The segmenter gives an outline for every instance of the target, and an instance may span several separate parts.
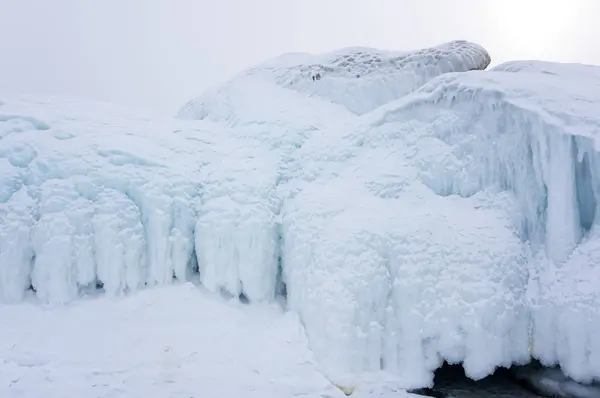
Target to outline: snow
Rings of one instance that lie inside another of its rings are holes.
[[[321,398],[340,398],[346,396],[322,374],[311,352],[302,326],[296,314],[284,311],[277,305],[245,305],[236,300],[225,301],[190,282],[167,287],[148,289],[123,298],[89,297],[66,306],[42,306],[32,303],[0,306],[0,353],[0,397],[55,398],[72,396],[128,398],[153,396],[218,398],[225,396],[278,398],[299,396]],[[407,393],[389,381],[379,379],[376,385],[367,380],[354,390],[354,397],[404,398],[419,397]]]
[[[469,378],[482,379],[496,369],[537,359],[546,366],[557,366],[575,382],[600,380],[599,290],[597,209],[599,198],[600,67],[527,61],[511,62],[483,72],[491,59],[479,45],[454,41],[439,47],[401,54],[357,47],[323,55],[289,54],[257,66],[184,105],[176,119],[155,120],[131,111],[105,105],[32,98],[2,98],[0,121],[0,301],[22,302],[33,290],[38,301],[65,304],[101,288],[109,301],[147,287],[198,280],[208,291],[264,304],[281,299],[276,295],[286,292],[286,308],[297,314],[323,377],[345,388],[395,389],[431,386],[434,370],[445,362],[462,364]]]
[[[344,397],[318,370],[297,317],[291,313],[284,314],[275,306],[246,306],[233,302],[224,302],[189,283],[168,288],[151,289],[125,298],[86,299],[67,307],[45,307],[29,304],[0,307],[0,353],[0,397],[53,398],[70,396],[130,398],[147,396],[190,397],[290,397],[300,395],[308,397]]]

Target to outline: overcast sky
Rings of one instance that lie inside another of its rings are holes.
[[[490,53],[495,64],[514,59],[535,59],[600,64],[600,25],[596,22],[600,11],[600,0],[211,0],[0,0],[0,95],[26,93],[92,98],[136,106],[153,112],[174,113],[180,105],[206,88],[224,81],[247,67],[284,52],[321,52],[348,46],[366,46],[384,49],[407,50],[429,46],[456,39],[466,39],[483,45]]]

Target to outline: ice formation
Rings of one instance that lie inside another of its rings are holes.
[[[462,363],[468,376],[481,379],[498,367],[525,363],[534,358],[546,365],[559,365],[565,374],[581,383],[600,379],[600,314],[599,229],[596,213],[600,199],[599,148],[596,139],[600,126],[600,67],[527,61],[511,62],[483,72],[491,60],[483,48],[467,42],[454,42],[436,48],[401,54],[365,49],[349,49],[325,55],[290,54],[259,66],[187,103],[179,113],[180,120],[152,120],[96,106],[92,112],[75,104],[8,99],[0,108],[0,298],[13,302],[22,300],[30,286],[44,302],[70,301],[92,286],[102,286],[107,294],[119,294],[146,286],[198,277],[207,289],[245,296],[251,301],[272,300],[285,282],[288,306],[300,315],[312,348],[329,378],[341,385],[353,384],[361,375],[382,370],[410,381],[408,387],[427,386],[442,362]]]
[[[191,279],[196,268],[202,269],[202,280],[208,286],[222,286],[233,292],[243,292],[253,300],[272,299],[274,288],[269,281],[277,271],[274,212],[278,202],[271,191],[276,171],[267,161],[270,155],[266,149],[225,136],[224,128],[204,122],[155,121],[95,104],[86,110],[78,103],[23,99],[2,105],[0,111],[14,116],[1,116],[5,121],[0,128],[0,158],[3,182],[0,209],[0,296],[3,301],[21,301],[30,285],[40,299],[50,302],[68,302],[90,288],[101,286],[107,294],[118,294],[142,287]],[[243,228],[254,232],[243,235]]]
[[[491,60],[489,54],[479,45],[464,41],[454,41],[436,47],[410,52],[391,52],[361,47],[347,48],[331,53],[316,55],[297,53],[286,54],[250,69],[238,77],[235,82],[239,90],[240,82],[247,79],[266,81],[275,85],[311,96],[317,96],[343,106],[355,114],[363,114],[413,91],[429,80],[444,73],[486,69]],[[204,109],[211,103],[223,104],[223,88],[208,92],[191,102],[180,111],[180,116],[203,117],[214,112],[212,108]],[[249,103],[256,100],[256,90],[244,90],[249,106],[257,106]],[[235,109],[236,113],[240,111],[254,120],[256,115],[247,111],[255,109],[244,106],[245,110]],[[273,115],[269,114],[270,121]]]

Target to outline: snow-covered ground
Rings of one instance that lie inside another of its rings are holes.
[[[0,98],[0,301],[18,303],[33,291],[37,300],[54,304],[70,302],[92,291],[103,290],[109,298],[69,305],[62,314],[87,311],[145,287],[198,279],[207,291],[244,297],[261,306],[286,293],[287,308],[297,314],[323,377],[348,388],[364,385],[398,385],[409,388],[431,385],[434,372],[444,361],[463,364],[468,376],[480,380],[497,367],[528,363],[533,357],[548,366],[560,365],[565,374],[582,383],[600,379],[600,284],[597,206],[600,202],[599,148],[600,114],[600,67],[527,61],[511,62],[483,72],[491,58],[479,45],[455,41],[435,48],[406,53],[392,53],[356,47],[325,55],[289,54],[255,67],[184,105],[177,119],[156,120],[107,105],[32,98]],[[130,304],[161,291],[153,289],[134,295]],[[0,307],[0,314],[18,312],[22,305]]]
[[[0,307],[0,396],[14,398],[102,397],[124,398],[160,397],[203,398],[242,397],[339,397],[344,396],[319,372],[297,316],[289,312],[284,314],[277,306],[248,306],[235,302],[227,302],[189,283],[171,287],[149,289],[126,298],[93,298],[83,300],[66,307],[53,307],[28,304]]]
[[[297,315],[283,310],[278,304],[248,305],[235,300],[225,300],[192,283],[143,290],[125,297],[90,296],[66,306],[41,305],[32,302],[0,306],[0,396],[14,398],[108,397],[119,398],[171,397],[175,398],[270,397],[342,398],[346,396],[324,376],[309,347],[304,330]],[[509,380],[492,378],[479,385],[451,374],[436,386],[436,390],[457,398],[492,398],[497,397],[528,398],[532,395]],[[406,393],[402,388],[404,382],[380,375],[364,375],[355,385],[352,396],[359,398],[417,398],[421,395]],[[572,381],[564,390],[578,388]]]

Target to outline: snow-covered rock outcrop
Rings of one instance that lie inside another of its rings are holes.
[[[289,308],[299,313],[313,349],[327,376],[342,385],[351,384],[362,374],[383,370],[415,387],[427,385],[441,362],[462,363],[469,377],[482,378],[498,367],[539,359],[544,365],[559,365],[566,374],[579,382],[600,379],[600,337],[595,331],[600,324],[599,217],[600,189],[598,135],[600,124],[600,67],[527,61],[511,62],[483,72],[490,58],[480,46],[465,42],[454,42],[436,48],[401,54],[355,48],[321,56],[290,54],[257,67],[187,103],[178,114],[183,120],[153,121],[100,108],[90,114],[73,104],[42,104],[29,100],[8,101],[0,109],[0,299],[19,302],[30,286],[43,301],[69,301],[96,284],[110,294],[197,277],[210,290],[245,296],[252,301],[271,300],[285,282]]]

